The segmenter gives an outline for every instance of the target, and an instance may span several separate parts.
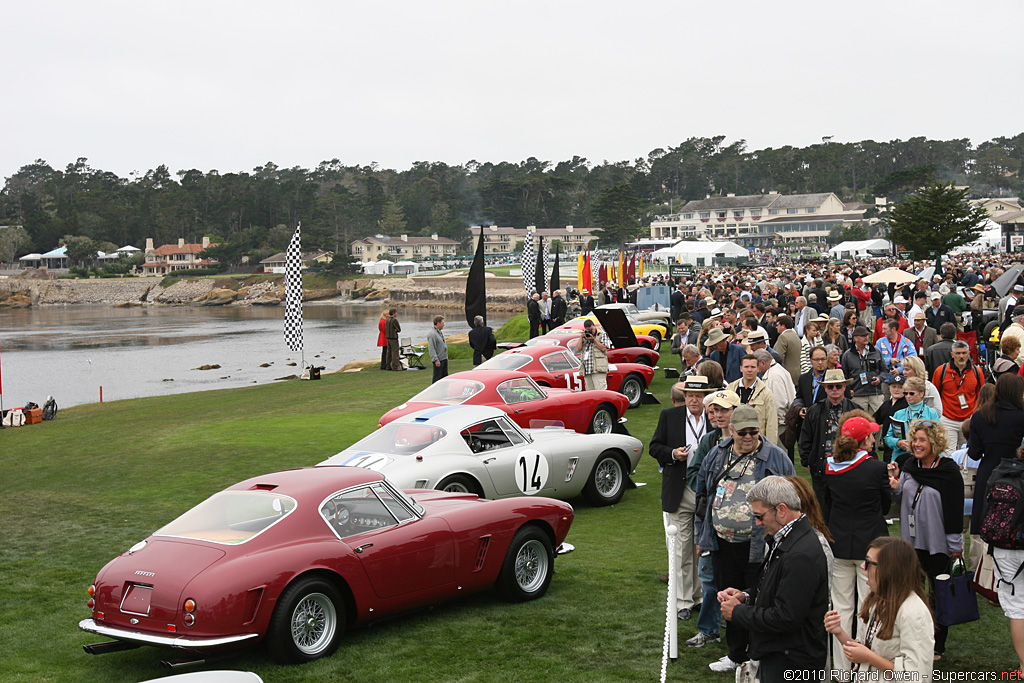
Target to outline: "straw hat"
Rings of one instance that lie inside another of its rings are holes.
[[[826,370],[824,378],[819,382],[822,384],[847,384],[853,381],[853,379],[847,379],[842,370],[834,369]]]
[[[729,338],[720,328],[713,328],[704,343],[704,347],[711,347]]]

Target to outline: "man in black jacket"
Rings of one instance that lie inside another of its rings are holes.
[[[473,365],[479,365],[483,360],[491,358],[496,347],[496,341],[491,327],[486,326],[483,316],[477,315],[474,319],[474,327],[468,334],[468,339],[473,351]]]
[[[551,304],[551,327],[556,328],[564,324],[567,310],[567,305],[561,294],[561,290],[555,290],[552,295]]]
[[[811,347],[810,354],[811,370],[800,375],[796,387],[796,394],[793,405],[802,406],[801,417],[806,418],[808,408],[825,399],[826,392],[825,388],[821,383],[826,371],[828,353],[823,346]]]
[[[583,288],[580,293],[579,302],[581,314],[583,316],[589,315],[595,309],[595,302],[594,298],[590,293],[589,289]]]
[[[711,391],[706,376],[690,376],[673,385],[671,392],[673,407],[665,409],[661,412],[656,430],[650,442],[648,453],[657,460],[662,473],[661,499],[665,526],[675,525],[679,531],[675,541],[676,574],[675,579],[677,616],[683,620],[690,620],[692,611],[698,611],[701,599],[701,584],[697,575],[698,558],[694,536],[694,515],[696,507],[696,494],[687,481],[687,467],[695,455],[701,439],[709,429],[703,403],[704,395]]]
[[[540,295],[534,292],[527,304],[527,309],[528,319],[530,326],[530,339],[539,336],[539,328],[541,324],[542,317],[539,300],[540,300]]]
[[[803,422],[799,439],[799,450],[802,465],[809,469],[815,495],[822,506],[825,519],[828,519],[824,482],[826,461],[832,454],[832,446],[838,434],[839,419],[845,413],[858,407],[844,395],[848,381],[841,370],[827,370],[820,384],[825,388],[826,398],[810,407]]]
[[[952,358],[952,347],[956,337],[957,329],[954,323],[945,323],[940,327],[939,332],[940,340],[929,347],[925,354],[925,366],[929,378],[934,374],[935,369],[949,362]]]
[[[744,589],[729,587],[719,592],[723,617],[749,631],[749,657],[760,661],[760,680],[765,683],[779,683],[790,680],[823,680],[826,657],[827,637],[823,623],[829,597],[827,560],[821,543],[806,516],[801,511],[800,498],[794,485],[783,477],[769,476],[754,485],[746,495],[757,523],[764,528],[769,549],[755,585]]]

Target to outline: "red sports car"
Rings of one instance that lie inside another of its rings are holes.
[[[628,399],[620,393],[607,390],[573,391],[568,389],[542,388],[527,374],[515,371],[495,370],[473,370],[453,374],[434,383],[408,401],[385,413],[378,422],[381,426],[404,414],[437,406],[439,411],[455,405],[491,405],[502,409],[522,428],[536,428],[559,423],[579,433],[610,433],[616,430],[628,407]]]
[[[540,386],[572,389],[576,391],[584,391],[584,385],[580,360],[568,348],[547,346],[528,346],[505,351],[477,366],[475,370],[515,370],[529,374]],[[634,363],[610,363],[607,378],[607,389],[621,393],[627,397],[630,409],[641,404],[644,393],[654,376],[654,368]]]
[[[277,661],[297,663],[316,659],[334,652],[346,627],[493,586],[509,602],[527,601],[544,595],[552,578],[554,557],[573,548],[564,542],[573,520],[573,508],[565,502],[537,497],[488,501],[473,495],[424,490],[399,491],[376,472],[358,467],[323,466],[273,473],[246,480],[212,496],[105,565],[89,589],[91,618],[79,622],[83,630],[116,639],[85,648],[92,654],[150,645],[197,652],[231,649],[262,641]]]
[[[656,350],[642,346],[634,347],[612,348],[608,349],[607,356],[610,363],[637,363],[653,367],[657,366],[660,359],[660,353]],[[571,330],[571,334],[562,327],[545,334],[531,339],[524,344],[528,347],[537,346],[562,346],[577,354],[579,345],[579,330]]]

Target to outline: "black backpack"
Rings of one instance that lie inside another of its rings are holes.
[[[1015,550],[1024,549],[1024,459],[1008,458],[1002,460],[990,475],[986,490],[980,532],[980,537],[992,547]]]

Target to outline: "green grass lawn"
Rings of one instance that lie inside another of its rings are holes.
[[[428,384],[429,372],[386,374],[372,368],[361,373],[326,376],[321,382],[282,382],[262,386],[79,406],[60,412],[57,420],[32,427],[0,431],[0,574],[7,585],[0,598],[0,681],[137,681],[164,675],[157,663],[169,653],[148,648],[99,656],[85,655],[81,645],[104,640],[78,630],[77,621],[88,616],[86,588],[106,562],[207,496],[244,478],[279,469],[316,464],[373,430],[380,415]],[[281,667],[256,648],[215,667],[254,670],[266,681],[649,681],[658,679],[667,595],[658,577],[666,568],[656,463],[645,455],[634,478],[648,485],[627,492],[620,505],[597,509],[575,500],[576,520],[568,539],[578,550],[556,561],[557,571],[547,596],[534,602],[510,606],[488,591],[350,632],[334,656],[308,665]],[[1016,667],[1007,621],[1000,610],[984,603],[980,622],[952,628],[943,670],[1000,671]],[[708,672],[706,664],[726,653],[724,644],[692,651],[681,642],[695,633],[695,621],[679,622],[680,659],[669,667],[670,680],[725,681],[732,677]],[[646,405],[629,412],[629,430],[647,443],[663,405]],[[671,382],[659,371],[651,390],[665,401]],[[451,371],[470,369],[469,354],[457,353]],[[664,364],[679,367],[665,346]]]

